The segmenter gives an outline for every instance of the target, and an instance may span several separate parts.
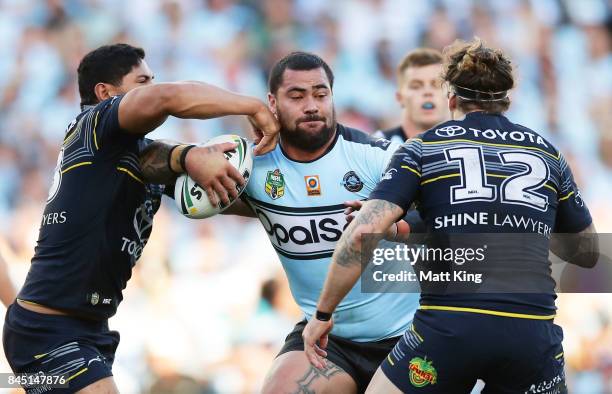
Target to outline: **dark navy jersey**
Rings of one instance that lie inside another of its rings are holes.
[[[422,293],[421,305],[445,305],[539,314],[554,313],[554,282],[550,275],[548,256],[549,240],[552,232],[573,233],[584,230],[593,221],[573,179],[569,166],[559,151],[537,133],[525,127],[511,122],[504,115],[472,111],[464,120],[445,122],[415,138],[409,140],[395,152],[385,175],[369,198],[389,201],[407,210],[415,202],[433,240],[453,234],[487,233],[512,234],[497,239],[511,249],[505,255],[508,278],[516,277],[516,271],[529,265],[540,278],[539,294],[516,292],[509,294],[467,294],[447,296]],[[528,234],[530,242],[526,245],[512,240],[519,234]]]
[[[128,134],[120,129],[117,110],[122,97],[113,97],[83,111],[68,127],[59,156],[56,170],[43,215],[37,244],[29,273],[18,298],[91,319],[102,320],[114,315],[135,262],[139,258],[151,232],[153,216],[159,207],[164,186],[144,183],[139,164],[139,152],[148,142],[141,136]]]

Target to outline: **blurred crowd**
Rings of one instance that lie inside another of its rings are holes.
[[[265,99],[267,73],[274,62],[293,49],[312,51],[323,57],[335,71],[334,96],[340,122],[371,132],[399,124],[400,109],[395,101],[396,65],[406,52],[421,45],[441,49],[457,38],[469,39],[475,35],[508,52],[515,65],[519,84],[513,92],[510,118],[540,132],[566,154],[600,232],[612,232],[612,212],[609,208],[612,194],[612,0],[599,0],[177,0],[0,0],[0,254],[7,260],[14,282],[20,286],[27,272],[64,130],[80,110],[75,68],[86,51],[107,43],[124,42],[143,47],[157,81],[200,80]],[[167,392],[196,393],[256,392],[285,336],[300,317],[275,254],[258,222],[224,216],[196,222],[179,216],[172,200],[166,200],[156,218],[153,234],[126,290],[125,299],[111,325],[123,335],[114,368],[117,382],[124,392]],[[560,295],[558,324],[564,327],[568,380],[571,393],[612,393],[612,295]],[[230,117],[206,121],[170,120],[150,136],[195,142],[229,132],[246,133],[245,119]],[[10,371],[1,354],[0,371]]]

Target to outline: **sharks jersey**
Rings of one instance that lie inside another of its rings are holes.
[[[247,199],[267,233],[285,269],[293,296],[308,319],[313,315],[331,262],[332,253],[346,226],[343,203],[348,200],[365,200],[379,181],[396,147],[386,140],[373,138],[362,132],[338,124],[335,140],[323,156],[311,162],[298,162],[287,157],[279,144],[273,152],[255,158],[252,175],[246,190]],[[362,293],[359,281],[334,312],[334,334],[353,341],[368,342],[401,335],[411,320],[418,305],[418,294]]]

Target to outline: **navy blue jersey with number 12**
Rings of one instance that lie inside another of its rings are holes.
[[[414,201],[432,237],[456,234],[529,234],[534,244],[513,246],[507,255],[509,275],[513,275],[513,263],[528,263],[538,267],[541,284],[538,294],[517,291],[500,294],[434,294],[423,291],[421,299],[422,309],[457,307],[543,316],[555,313],[554,282],[550,276],[548,257],[549,240],[552,232],[576,233],[591,225],[591,217],[572,176],[569,166],[559,151],[537,133],[521,125],[512,123],[504,115],[481,112],[471,112],[462,120],[445,122],[413,139],[409,140],[395,152],[385,176],[369,198],[389,201],[407,210]]]

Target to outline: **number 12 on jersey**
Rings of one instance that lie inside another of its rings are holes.
[[[505,166],[517,166],[522,167],[523,171],[507,177],[500,186],[500,202],[507,204],[521,205],[542,211],[546,211],[548,207],[548,197],[535,191],[544,186],[549,178],[550,171],[546,161],[537,154],[520,150],[498,151],[501,164]],[[457,147],[445,149],[445,156],[448,163],[458,162],[460,168],[461,184],[451,188],[450,195],[451,204],[479,201],[494,201],[498,198],[496,185],[487,183],[487,177],[492,175],[487,172],[482,147]]]

